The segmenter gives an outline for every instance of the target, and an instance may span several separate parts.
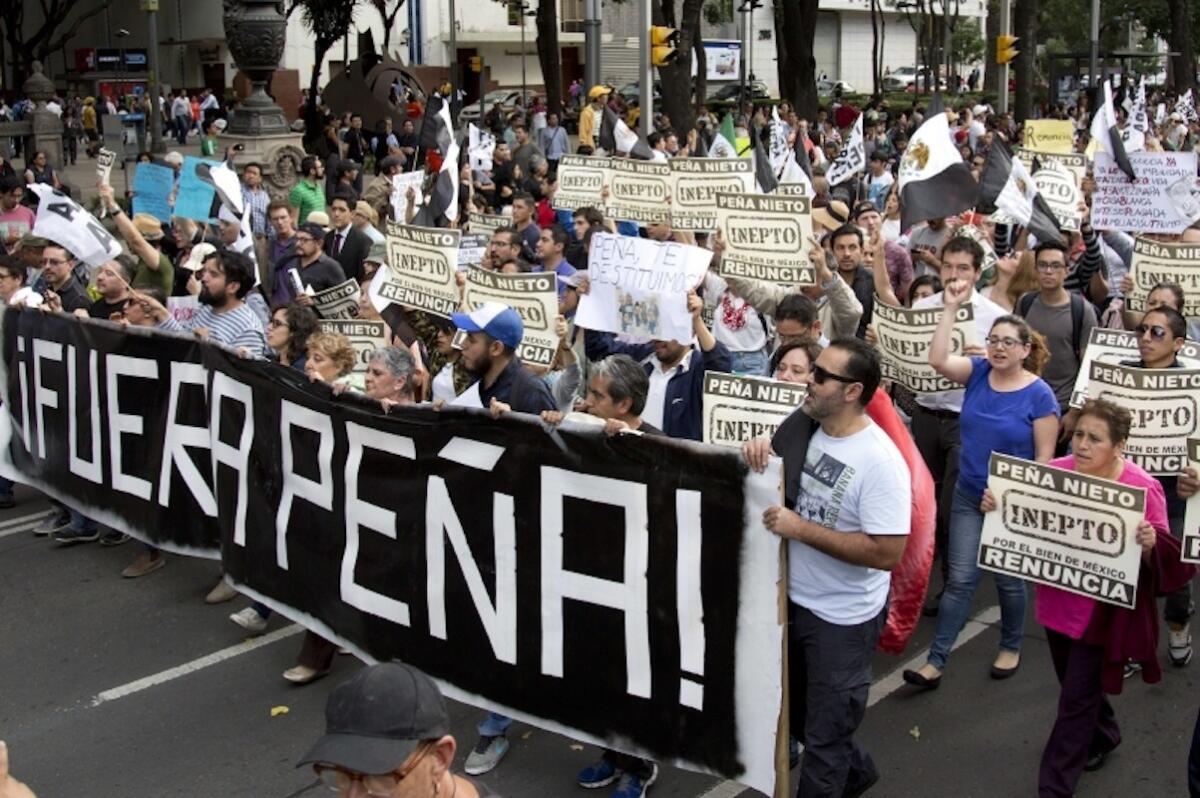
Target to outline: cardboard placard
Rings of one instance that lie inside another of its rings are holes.
[[[1200,492],[1187,499],[1186,503],[1184,525],[1182,540],[1182,552],[1181,559],[1186,562],[1196,563],[1200,564]],[[1200,439],[1190,437],[1187,441],[1187,465],[1200,473]]]
[[[606,215],[617,220],[637,222],[641,224],[670,223],[671,209],[667,201],[671,180],[670,166],[666,163],[611,158],[609,168],[610,173],[609,192],[605,207]]]
[[[714,203],[717,194],[745,194],[754,190],[753,164],[750,160],[738,158],[727,159],[709,158],[676,158],[670,161],[671,179],[671,226],[678,230],[710,232],[717,228],[717,210]]]
[[[812,286],[816,280],[815,271],[808,258],[809,238],[813,233],[811,217],[811,200],[807,197],[746,194],[719,194],[715,196],[717,225],[722,232],[726,247],[718,267],[718,273],[724,276],[734,276],[780,285]]]
[[[1072,153],[1074,149],[1075,126],[1073,120],[1031,119],[1024,122],[1024,143],[1027,148],[1053,153]]]
[[[1088,396],[1108,400],[1127,408],[1133,415],[1132,429],[1126,444],[1126,456],[1152,475],[1173,475],[1182,470],[1187,461],[1187,438],[1199,436],[1197,418],[1200,395],[1200,370],[1186,369],[1143,369],[1092,362],[1089,371]]]
[[[610,181],[609,170],[610,159],[606,157],[599,157],[572,155],[564,155],[559,161],[557,176],[558,186],[553,199],[553,207],[557,210],[573,211],[583,207],[602,207],[602,188]]]
[[[1081,407],[1088,397],[1087,391],[1091,362],[1098,362],[1115,365],[1140,359],[1135,332],[1094,327],[1090,332],[1084,351],[1070,403],[1072,407]],[[1200,342],[1185,341],[1176,357],[1184,368],[1193,369],[1200,369]]]
[[[447,318],[458,309],[459,294],[455,278],[457,267],[460,231],[451,229],[412,227],[389,221],[387,238],[388,264],[379,270],[380,278],[373,282],[372,288],[382,300],[427,311]]]
[[[1200,316],[1200,244],[1167,244],[1139,237],[1135,239],[1130,274],[1135,286],[1125,299],[1127,309],[1134,312],[1146,312],[1146,299],[1154,286],[1161,282],[1176,282],[1184,289],[1183,315],[1187,317]]]
[[[953,382],[938,374],[928,362],[930,345],[936,328],[945,310],[941,307],[918,309],[897,308],[885,304],[875,296],[873,324],[882,358],[881,363],[883,376],[900,384],[917,394],[938,393],[963,388],[960,384]],[[951,354],[961,355],[966,347],[978,344],[973,305],[965,304],[956,308],[955,324],[951,338]]]
[[[526,364],[550,367],[559,343],[555,330],[555,320],[558,314],[557,277],[554,272],[507,274],[472,267],[467,274],[466,305],[472,309],[488,302],[498,302],[516,310],[524,324],[524,334],[516,355]]]
[[[339,333],[347,337],[356,352],[357,358],[353,372],[366,373],[372,354],[378,349],[387,346],[386,325],[383,321],[359,319],[322,319],[321,328],[327,332]]]
[[[780,424],[801,405],[807,392],[806,385],[765,378],[708,371],[704,377],[703,410],[703,442],[735,447],[762,435],[772,436]]]
[[[469,229],[471,233],[481,233],[490,236],[495,230],[512,225],[512,219],[508,216],[497,214],[487,214],[475,212],[470,212],[468,217],[469,225]]]
[[[1142,151],[1128,154],[1137,179],[1132,182],[1105,151],[1096,153],[1094,173],[1096,187],[1093,194],[1092,225],[1096,230],[1118,230],[1133,233],[1179,234],[1193,222],[1181,214],[1172,195],[1175,184],[1195,185],[1197,159],[1195,152],[1152,152]]]
[[[358,315],[358,302],[361,288],[355,279],[350,279],[341,284],[313,294],[314,310],[324,320],[332,320],[355,319]]]

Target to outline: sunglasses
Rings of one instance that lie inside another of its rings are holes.
[[[1159,325],[1154,325],[1138,324],[1134,329],[1135,334],[1138,339],[1143,338],[1149,332],[1152,340],[1159,341],[1163,340],[1168,334],[1167,329]]]
[[[860,380],[837,374],[829,371],[820,365],[814,364],[811,371],[814,384],[823,385],[827,380],[832,379],[843,384],[851,384],[860,382]]]

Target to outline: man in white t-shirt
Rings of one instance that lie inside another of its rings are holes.
[[[877,351],[857,338],[836,338],[819,356],[808,379],[808,393],[800,410],[820,426],[810,433],[797,488],[786,493],[794,498],[794,510],[777,505],[764,511],[764,526],[789,541],[789,662],[791,727],[804,746],[798,796],[860,796],[879,779],[870,755],[853,737],[864,717],[871,678],[872,655],[885,621],[891,571],[903,555],[911,520],[911,476],[902,455],[885,432],[865,414],[865,409],[882,379]],[[780,451],[788,464],[793,442],[803,440],[803,430],[789,424],[799,414],[793,414],[768,446],[764,438],[743,448],[750,467],[761,468],[765,452]],[[785,481],[791,483],[797,475],[785,472]]]

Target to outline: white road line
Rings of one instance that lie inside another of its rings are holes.
[[[873,706],[887,697],[905,684],[902,674],[905,669],[917,669],[926,662],[926,653],[920,653],[872,685],[869,692],[868,707]],[[957,650],[1000,620],[1000,611],[998,606],[992,606],[983,610],[973,618],[968,620],[953,646],[951,650]],[[750,788],[731,780],[718,783],[697,798],[734,798]]]
[[[39,521],[31,521],[17,526],[7,527],[0,527],[0,538],[15,534],[32,531],[38,525]]]
[[[130,695],[173,680],[268,645],[280,640],[304,632],[304,628],[296,624],[291,624],[268,634],[212,653],[189,662],[100,693],[91,700],[92,707]]]
[[[43,511],[15,518],[7,519],[0,521],[0,529],[5,529],[14,526],[27,524],[32,521],[42,519],[48,515],[48,511]]]

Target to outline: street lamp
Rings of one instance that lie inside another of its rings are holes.
[[[517,0],[514,4],[519,11],[520,17],[521,39],[521,59],[522,87],[521,102],[523,118],[523,123],[528,121],[524,115],[527,111],[528,96],[526,68],[526,49],[525,18],[535,16],[537,12],[529,10],[531,6],[523,0]]]

